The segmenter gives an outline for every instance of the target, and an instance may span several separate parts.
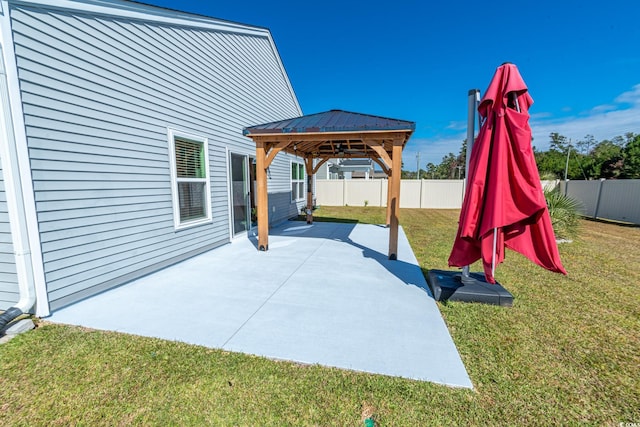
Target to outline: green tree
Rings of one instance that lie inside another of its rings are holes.
[[[543,175],[553,175],[560,179],[564,179],[566,170],[568,179],[585,179],[586,175],[584,167],[585,161],[585,156],[577,152],[569,140],[564,136],[554,132],[550,134],[550,149],[545,152],[539,152],[534,149],[534,153],[540,174]],[[567,158],[569,158],[568,167],[567,166]]]
[[[457,157],[452,153],[447,154],[449,155],[444,156],[441,162],[436,169],[436,179],[453,179],[456,173],[458,164]]]
[[[416,173],[412,171],[408,171],[404,169],[404,161],[402,161],[401,166],[401,179],[415,179]]]
[[[443,157],[441,162],[437,165],[430,163],[426,164],[426,171],[424,171],[424,176],[429,179],[460,179],[466,176],[465,166],[466,162],[467,144],[466,139],[462,141],[459,153],[457,156],[450,152],[450,153]]]
[[[548,151],[541,152],[534,149],[535,158],[541,175],[552,175],[558,178],[564,178],[565,171],[568,156],[569,160],[566,178],[572,179],[627,178],[640,178],[640,135],[630,132],[622,136],[616,136],[609,140],[598,141],[591,135],[587,135],[581,140],[577,142],[575,148],[567,138],[557,133],[550,133],[550,147]]]
[[[564,171],[566,159],[566,155],[556,150],[549,150],[544,152],[534,151],[534,154],[540,175],[551,175],[558,179],[564,178]]]
[[[576,142],[576,146],[577,150],[580,154],[587,155],[589,154],[592,148],[596,146],[598,142],[593,135],[587,134],[583,139]]]
[[[609,140],[603,140],[595,145],[589,154],[589,157],[591,161],[590,168],[590,177],[594,179],[605,178],[616,178],[620,176],[622,169],[622,148],[617,144]]]
[[[426,169],[425,174],[427,179],[436,179],[437,171],[437,167],[434,163],[430,162],[426,164]]]
[[[466,169],[467,147],[467,139],[465,138],[462,142],[459,154],[457,160],[460,167],[458,175],[461,178],[466,177],[467,173]]]
[[[564,136],[556,132],[552,132],[550,135],[550,151],[554,150],[566,154],[570,146],[570,141]]]
[[[416,175],[417,174],[413,171],[409,171],[403,170],[401,172],[401,179],[415,179]]]
[[[634,179],[640,178],[640,134],[636,135],[630,134],[632,135],[627,134],[627,142],[622,150],[623,163],[621,176],[625,178]]]

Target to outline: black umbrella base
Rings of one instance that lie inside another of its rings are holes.
[[[463,281],[461,271],[434,270],[428,270],[427,280],[435,300],[440,301],[450,301],[475,302],[510,307],[513,305],[513,295],[498,283],[492,284],[486,282],[485,277],[483,273],[470,273],[470,277]]]

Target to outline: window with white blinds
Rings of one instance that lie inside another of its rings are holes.
[[[207,138],[187,134],[170,129],[168,137],[170,146],[171,164],[174,222],[175,228],[183,228],[211,221],[210,182],[208,175],[208,142]]]
[[[297,201],[304,200],[305,197],[304,188],[305,175],[304,164],[299,162],[291,162],[291,187],[292,201]]]

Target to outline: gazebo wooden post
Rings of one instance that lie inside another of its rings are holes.
[[[387,201],[386,208],[387,206],[386,213],[386,226],[388,227],[390,226],[391,216],[391,199],[392,189],[391,191],[392,183],[392,174],[390,171],[387,177]]]
[[[266,158],[265,142],[260,141],[256,141],[256,178],[257,184],[257,213],[258,235],[258,249],[261,251],[268,251],[268,235],[269,231],[268,222],[268,191],[267,187]]]
[[[306,216],[306,220],[307,224],[313,224],[313,178],[314,174],[313,161],[313,157],[308,155],[305,159],[305,167],[307,175],[307,195]]]
[[[390,204],[390,216],[389,239],[389,260],[397,260],[398,244],[398,235],[400,203],[401,172],[402,158],[403,141],[399,139],[394,139],[392,151],[392,163],[390,193],[391,191]]]

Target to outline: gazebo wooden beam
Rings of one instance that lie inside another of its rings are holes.
[[[277,154],[286,147],[292,143],[289,141],[281,141],[276,144],[268,151],[267,156],[265,162],[265,168],[268,168]]]
[[[372,160],[381,167],[382,171],[388,176],[390,175],[390,168],[383,162],[380,159],[376,158],[371,158],[371,160]]]
[[[365,143],[375,151],[386,165],[389,170],[392,166],[392,162],[390,156],[384,148],[382,142],[374,141],[366,141]]]
[[[315,175],[318,171],[321,166],[331,159],[330,155],[326,157],[322,158],[321,161],[316,164],[313,168],[313,175]]]

